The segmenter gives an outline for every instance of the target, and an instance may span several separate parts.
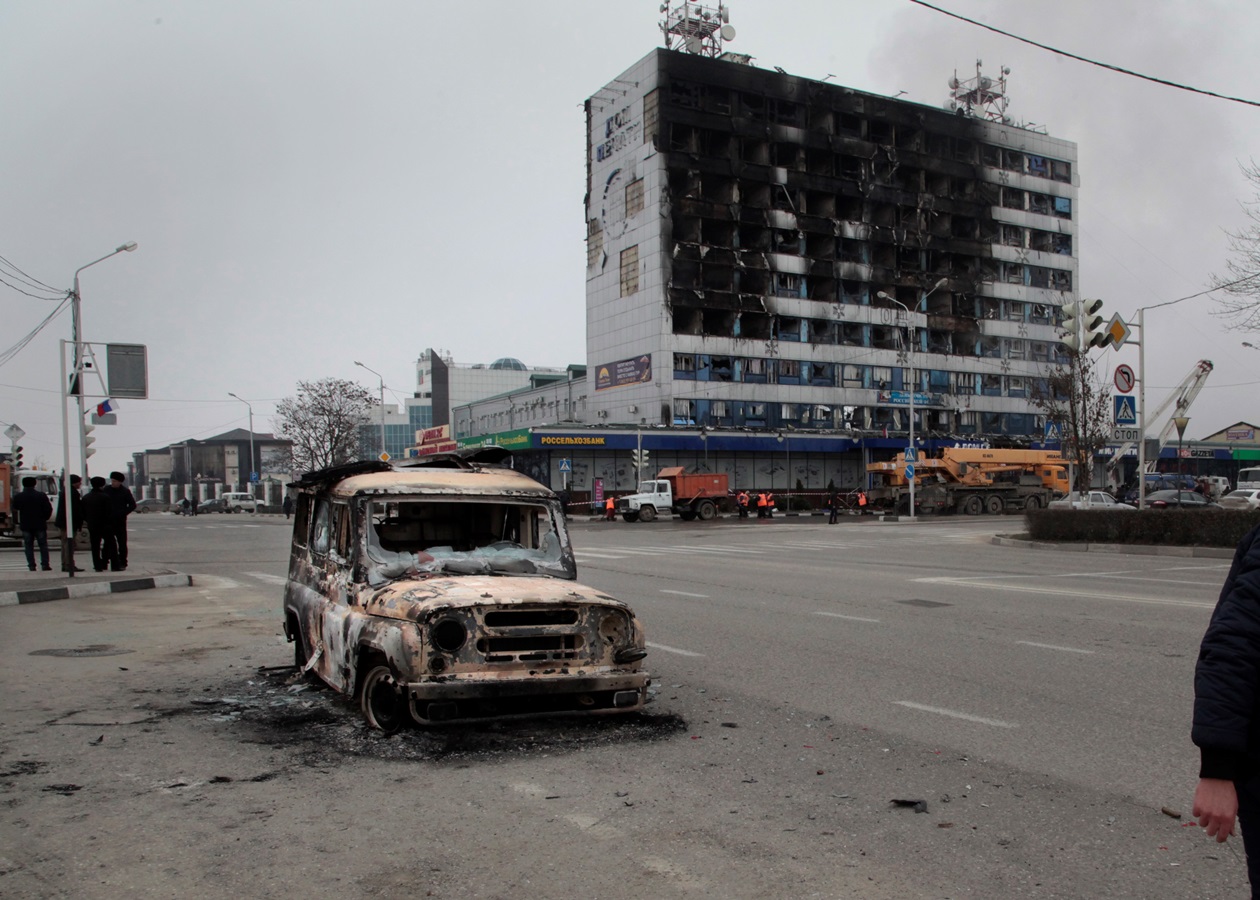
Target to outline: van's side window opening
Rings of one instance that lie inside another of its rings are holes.
[[[316,503],[313,521],[311,528],[311,551],[316,554],[326,555],[330,547],[331,541],[331,505],[325,499],[318,499]]]

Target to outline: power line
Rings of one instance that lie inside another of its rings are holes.
[[[0,284],[3,284],[15,291],[38,300],[51,301],[61,299],[67,296],[67,292],[62,291],[56,296],[51,297],[44,295],[35,294],[21,288],[0,277]]]
[[[1260,107],[1260,102],[1222,94],[1186,85],[1157,77],[1144,74],[1061,50],[1011,33],[936,6],[923,0],[909,0],[913,3],[967,23],[1059,55],[1112,71],[1182,90],[1243,104]]]
[[[34,278],[26,273],[5,257],[0,256],[0,262],[7,266],[19,275],[30,286],[38,288],[42,288],[55,293],[62,293],[60,290],[44,283]]]

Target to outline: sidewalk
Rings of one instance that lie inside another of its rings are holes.
[[[56,568],[52,572],[9,569],[0,570],[0,607],[165,587],[187,586],[191,583],[189,575],[162,568],[140,568],[123,572],[94,573],[90,571],[77,573],[72,577]]]

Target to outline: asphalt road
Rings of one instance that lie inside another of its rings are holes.
[[[1188,739],[1192,670],[1198,642],[1227,567],[1226,560],[1054,553],[992,545],[994,531],[1018,531],[1019,518],[926,520],[913,525],[812,519],[701,523],[573,523],[580,578],[632,602],[647,626],[655,693],[647,715],[630,720],[560,720],[380,737],[364,730],[353,707],[327,690],[288,681],[291,651],[281,638],[278,610],[287,557],[285,521],[275,517],[151,516],[133,520],[132,557],[194,574],[194,587],[0,609],[5,690],[0,701],[0,895],[52,897],[243,896],[632,897],[1236,897],[1247,893],[1240,846],[1211,844],[1188,819],[1198,757]],[[923,814],[893,800],[924,801]]]

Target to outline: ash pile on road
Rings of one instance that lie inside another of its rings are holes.
[[[501,757],[570,752],[593,747],[663,740],[687,731],[684,719],[669,713],[636,713],[624,715],[561,716],[408,728],[389,737],[368,727],[356,705],[315,681],[303,680],[292,683],[295,667],[262,667],[243,680],[225,683],[220,690],[191,701],[194,712],[206,716],[211,722],[232,725],[249,741],[298,751],[308,766],[332,765],[350,755],[406,761],[492,760]]]

